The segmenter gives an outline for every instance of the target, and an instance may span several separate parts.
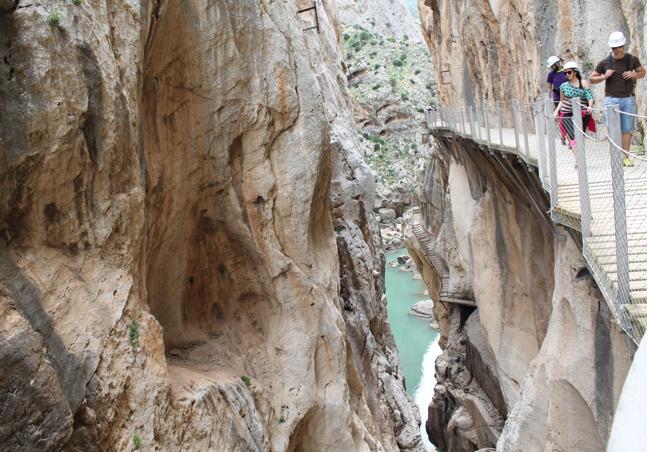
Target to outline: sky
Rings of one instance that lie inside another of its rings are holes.
[[[405,0],[410,9],[415,17],[419,17],[419,13],[417,5],[417,0]]]

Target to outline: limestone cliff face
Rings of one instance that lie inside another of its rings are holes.
[[[583,1],[531,0],[461,1],[445,0],[418,0],[425,39],[430,47],[439,84],[440,99],[442,105],[479,103],[482,98],[489,102],[515,99],[528,101],[544,91],[546,74],[545,61],[551,55],[560,55],[566,60],[578,60],[585,74],[590,74],[597,62],[606,57],[610,51],[606,42],[611,31],[623,30],[629,39],[627,50],[639,56],[644,65],[647,60],[647,18],[644,0]],[[647,83],[643,80],[637,84],[638,97],[643,108],[647,99]],[[603,90],[597,88],[598,99],[602,98]]]
[[[444,352],[436,363],[437,386],[429,411],[428,431],[433,441],[445,450],[462,451],[495,446],[502,451],[567,450],[603,451],[609,434],[613,414],[634,349],[629,340],[620,332],[599,291],[590,277],[579,278],[586,266],[578,246],[578,239],[563,228],[552,224],[546,214],[547,202],[536,176],[529,174],[525,165],[495,156],[467,142],[440,139],[420,172],[419,196],[423,212],[410,220],[422,223],[433,239],[435,250],[450,270],[449,290],[462,297],[476,300],[477,308],[437,303],[435,309],[444,337]],[[432,295],[438,292],[440,281],[414,236],[410,235],[408,244]]]
[[[419,450],[418,419],[406,396],[383,301],[382,260],[374,245],[380,238],[369,214],[375,182],[361,157],[341,67],[336,4],[326,1],[318,9],[321,33],[303,31],[313,18],[296,13],[308,2],[158,1],[69,2],[60,0],[44,5],[3,2],[0,8],[0,242],[0,444],[12,449],[126,450],[135,447],[169,450]]]

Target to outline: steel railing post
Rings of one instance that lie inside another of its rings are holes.
[[[484,120],[486,132],[486,140],[489,146],[491,143],[491,136],[488,111],[485,104],[484,98],[482,98],[482,103],[484,114]]]
[[[582,132],[583,128],[580,99],[578,96],[571,99],[573,111],[572,113],[573,127],[573,132],[576,145],[575,153],[577,165],[577,169],[580,200],[581,226],[582,239],[584,243],[590,236],[591,232],[590,226],[591,216],[591,211],[589,194],[588,177],[585,152],[585,138]]]
[[[527,163],[531,163],[530,162],[529,136],[528,138],[529,131],[528,130],[529,118],[525,118],[524,112],[521,112],[520,116],[521,120],[521,129],[524,136],[524,141],[526,160]]]
[[[500,102],[496,102],[496,103],[497,125],[499,130],[499,139],[500,143],[502,146],[504,145],[503,140],[502,119],[501,116],[501,107]]]
[[[610,157],[614,213],[616,259],[617,267],[618,285],[617,302],[622,305],[630,302],[629,273],[627,223],[625,197],[625,187],[623,161],[624,154],[612,144],[610,144]],[[619,105],[611,105],[607,107],[607,112],[609,131],[609,135],[613,141],[619,145],[622,143],[621,137]]]
[[[520,142],[517,125],[516,114],[516,102],[515,100],[511,100],[511,112],[512,124],[514,133],[515,141],[516,153],[519,154],[521,150],[520,147]]]
[[[470,129],[470,134],[473,140],[474,138],[475,140],[475,133],[473,115],[473,111],[474,107],[470,105],[468,112],[469,123]]]
[[[551,205],[551,213],[558,205],[559,200],[558,197],[558,178],[557,173],[556,150],[556,138],[555,133],[551,134],[550,131],[556,131],[556,126],[555,121],[551,119],[552,122],[547,124],[547,127],[549,131],[548,136],[548,149],[549,171],[549,181]],[[547,111],[552,118],[552,108]],[[557,221],[552,213],[553,220]]]
[[[459,108],[460,124],[461,125],[460,130],[461,130],[463,135],[467,134],[466,133],[464,108],[462,105],[461,107],[457,107]]]
[[[540,99],[535,104],[535,108],[536,112],[535,116],[536,122],[536,132],[538,144],[538,163],[539,175],[542,187],[546,188],[546,158],[545,151],[546,153],[545,128],[545,113],[543,101]]]

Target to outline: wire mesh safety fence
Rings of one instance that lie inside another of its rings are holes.
[[[609,106],[607,122],[602,108],[588,108],[576,98],[572,100],[573,116],[555,115],[555,104],[548,98],[533,103],[501,102],[496,104],[464,107],[446,107],[427,111],[427,125],[433,129],[449,129],[452,133],[471,139],[484,146],[496,148],[503,152],[515,154],[530,166],[536,167],[542,186],[550,194],[551,217],[554,221],[581,232],[584,256],[588,263],[591,271],[621,327],[638,344],[647,327],[647,159],[623,149],[620,127],[620,116],[629,114],[620,112],[618,106]],[[638,119],[647,120],[647,116],[631,115]],[[626,157],[632,159],[627,166]]]

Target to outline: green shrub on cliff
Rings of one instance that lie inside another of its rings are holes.
[[[136,433],[133,437],[133,449],[136,450],[140,450],[142,445],[142,440],[139,434]]]
[[[139,347],[140,327],[139,322],[134,318],[128,326],[128,335],[130,344],[133,350],[135,350]]]
[[[55,10],[48,13],[47,20],[48,24],[54,26],[58,26],[60,25],[61,17],[61,12]]]

